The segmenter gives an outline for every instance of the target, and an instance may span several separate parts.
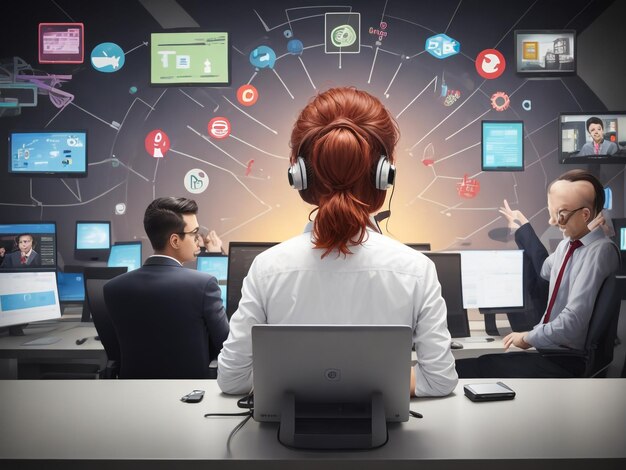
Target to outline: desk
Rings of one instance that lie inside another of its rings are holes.
[[[0,465],[12,464],[21,468],[159,468],[232,468],[277,469],[348,468],[355,463],[360,470],[373,468],[414,469],[531,469],[623,468],[626,461],[626,379],[506,379],[506,383],[518,393],[513,401],[474,403],[463,396],[462,385],[478,380],[462,380],[452,396],[435,399],[412,399],[411,409],[421,412],[425,418],[390,425],[388,443],[380,449],[357,452],[298,451],[284,447],[276,441],[277,424],[249,422],[232,438],[227,450],[228,435],[242,417],[203,418],[205,412],[237,412],[236,398],[221,394],[214,380],[144,380],[0,381],[0,414],[3,423],[0,432]],[[207,390],[203,402],[196,404],[181,403],[180,397],[195,388]]]
[[[97,333],[92,323],[66,322],[49,322],[45,323],[35,323],[24,329],[25,336],[5,336],[0,338],[0,378],[16,378],[20,360],[25,360],[46,362],[62,360],[87,360],[98,361],[103,367],[106,363],[106,354],[101,343],[94,339]],[[60,341],[46,345],[35,345],[25,346],[23,343],[36,339],[45,337],[59,337]],[[76,340],[85,337],[90,338],[81,345],[76,345]]]

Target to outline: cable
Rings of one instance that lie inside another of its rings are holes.
[[[410,417],[411,416],[415,418],[423,418],[423,415],[420,413],[416,412],[412,410],[409,410]]]

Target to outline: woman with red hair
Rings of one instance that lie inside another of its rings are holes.
[[[315,207],[311,213],[316,215],[302,234],[267,250],[256,257],[243,284],[240,303],[230,322],[230,334],[218,359],[218,382],[223,392],[237,394],[250,392],[252,385],[252,361],[251,330],[252,324],[404,324],[412,327],[418,363],[411,370],[411,394],[418,396],[443,396],[452,392],[458,380],[450,347],[450,336],[446,323],[446,307],[433,263],[422,254],[381,234],[372,216],[384,203],[387,189],[395,178],[394,151],[398,138],[397,124],[379,100],[366,92],[347,87],[331,89],[314,97],[299,115],[291,135],[291,166],[288,173],[290,185],[298,191],[303,200]]]

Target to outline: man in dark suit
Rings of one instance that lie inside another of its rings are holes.
[[[40,255],[33,249],[34,239],[30,233],[25,233],[18,235],[16,239],[18,250],[4,256],[1,268],[26,267],[33,267],[40,266],[41,262]]]
[[[154,255],[148,258],[142,267],[115,278],[107,283],[104,288],[105,301],[117,333],[121,351],[120,378],[209,378],[209,362],[216,358],[229,332],[229,327],[216,278],[211,275],[182,267],[183,263],[194,260],[199,252],[198,240],[200,227],[196,216],[198,209],[195,201],[183,198],[166,197],[154,200],[145,211],[144,227],[154,250]]]

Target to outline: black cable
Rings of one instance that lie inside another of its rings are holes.
[[[412,410],[409,410],[410,417],[411,416],[415,418],[423,418],[423,415],[420,413],[416,412]]]

